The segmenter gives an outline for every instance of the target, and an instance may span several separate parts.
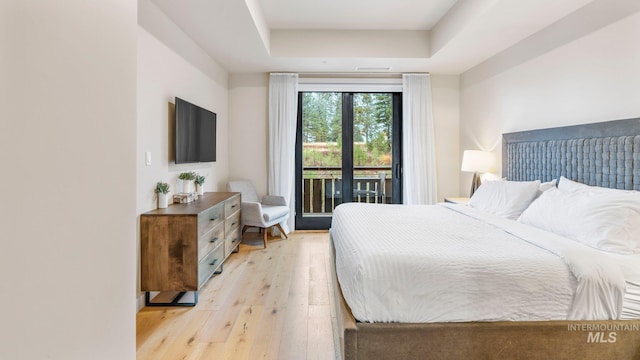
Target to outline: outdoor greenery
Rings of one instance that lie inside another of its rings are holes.
[[[303,94],[302,101],[303,123],[303,166],[341,166],[342,140],[342,98],[341,93],[328,93],[315,92]],[[354,166],[389,166],[391,162],[392,101],[392,95],[381,93],[358,93],[353,96],[354,126]]]

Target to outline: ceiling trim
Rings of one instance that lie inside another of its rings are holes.
[[[298,91],[336,92],[402,92],[402,77],[392,78],[367,78],[345,77],[340,78],[314,77],[300,77],[298,81]]]
[[[418,30],[396,30],[392,31],[384,30],[271,30],[271,55],[275,57],[301,57],[342,58],[352,57],[365,58],[370,57],[383,58],[428,58],[430,55],[428,31]]]

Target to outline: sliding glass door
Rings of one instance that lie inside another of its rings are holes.
[[[401,203],[401,170],[400,146],[401,132],[401,93],[350,93],[328,92],[300,92],[299,97],[298,122],[296,152],[296,229],[326,229],[330,227],[333,208],[344,202],[387,203]]]

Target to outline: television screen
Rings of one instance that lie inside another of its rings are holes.
[[[210,111],[176,97],[175,100],[176,125],[175,138],[175,151],[176,149],[175,160],[176,164],[200,162],[212,162],[216,161],[216,114]]]

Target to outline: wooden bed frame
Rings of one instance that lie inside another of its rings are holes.
[[[640,320],[595,321],[469,322],[463,323],[361,323],[354,318],[342,295],[335,270],[335,249],[331,237],[331,270],[340,352],[344,360],[367,359],[595,359],[640,359]],[[589,184],[614,188],[640,189],[640,118],[608,122],[514,133],[503,135],[503,174],[510,180],[549,180],[562,176]]]

